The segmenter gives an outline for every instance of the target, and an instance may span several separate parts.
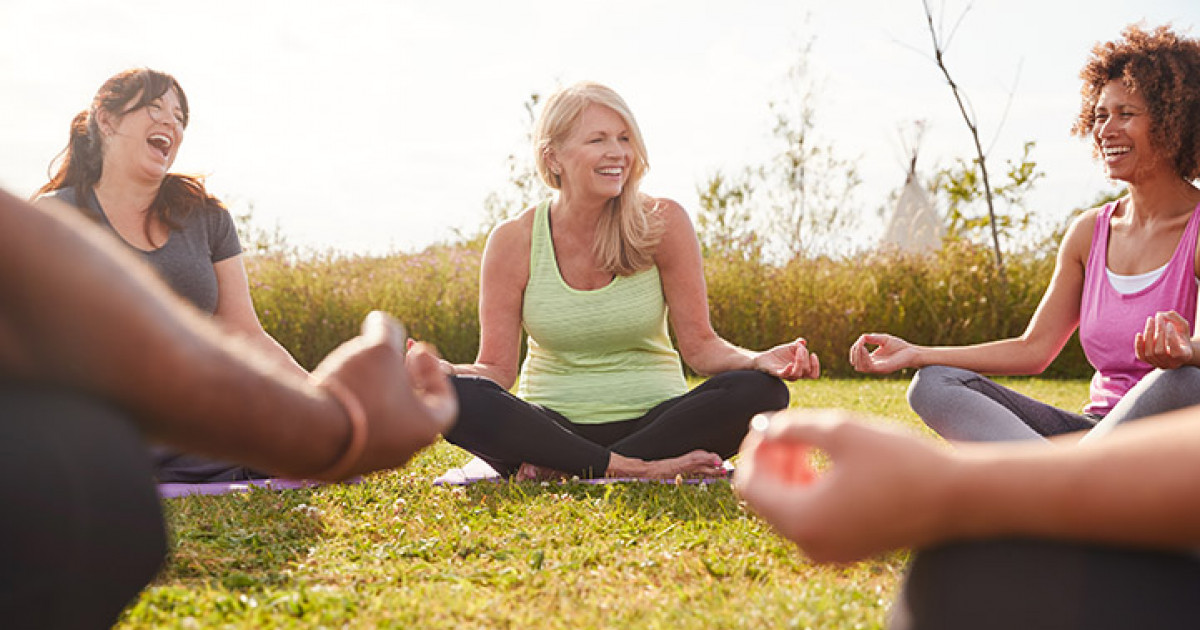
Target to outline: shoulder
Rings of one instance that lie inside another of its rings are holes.
[[[690,216],[682,206],[673,200],[665,198],[648,198],[647,202],[652,214],[661,226],[661,236],[655,254],[655,262],[659,265],[667,264],[687,252],[698,251],[699,243]]]
[[[1060,248],[1060,258],[1075,259],[1085,266],[1089,255],[1097,222],[1105,207],[1101,206],[1082,211],[1072,219],[1065,232]]]
[[[515,217],[506,220],[497,225],[488,236],[484,254],[485,260],[491,260],[496,258],[517,260],[522,259],[527,260],[531,242],[536,206],[523,211]]]
[[[66,187],[44,193],[36,197],[35,203],[47,200],[75,204],[77,195],[73,187]]]
[[[43,193],[39,195],[33,200],[33,204],[39,207],[50,208],[64,204],[77,208],[80,204],[74,187],[67,187]]]
[[[691,229],[692,223],[690,217],[681,204],[669,198],[661,198],[647,197],[646,202],[650,213],[664,223],[663,227],[670,231],[674,228],[678,229],[684,227]]]

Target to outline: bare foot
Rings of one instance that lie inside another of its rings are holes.
[[[623,456],[613,453],[610,458],[609,466],[606,475],[612,477],[672,478],[678,476],[708,478],[717,478],[726,476],[726,472],[722,466],[722,458],[714,453],[701,450],[695,450],[678,457],[647,461]]]
[[[521,465],[514,477],[516,481],[558,481],[568,479],[568,474],[550,468],[534,465],[526,462]]]

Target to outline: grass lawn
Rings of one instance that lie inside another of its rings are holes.
[[[907,556],[904,550],[849,566],[814,566],[739,506],[726,481],[706,486],[643,484],[479,484],[466,488],[435,488],[428,482],[448,467],[466,462],[468,455],[442,441],[419,455],[406,469],[372,475],[359,485],[170,500],[165,504],[172,537],[171,554],[161,575],[127,611],[118,627],[378,628],[791,628],[836,629],[881,628]],[[809,381],[792,386],[794,406],[850,408],[874,415],[879,421],[921,427],[903,399],[907,381],[874,379]],[[1086,381],[1009,380],[1005,382],[1030,395],[1065,408],[1078,409],[1086,398]]]

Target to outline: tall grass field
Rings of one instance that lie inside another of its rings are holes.
[[[577,630],[612,628],[770,628],[857,629],[882,628],[909,554],[905,549],[847,566],[815,566],[740,505],[726,481],[700,486],[667,484],[483,483],[467,487],[435,487],[430,481],[448,467],[464,464],[469,455],[441,441],[418,455],[405,469],[369,475],[359,484],[167,500],[165,504],[171,535],[170,556],[162,573],[124,613],[118,628],[547,628]],[[824,379],[792,384],[792,406],[849,408],[876,422],[927,433],[904,402],[905,379]],[[1066,408],[1078,408],[1086,397],[1086,380],[1005,380],[1024,393]]]

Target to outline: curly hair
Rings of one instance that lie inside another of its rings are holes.
[[[1134,23],[1123,29],[1121,40],[1097,44],[1080,75],[1083,81],[1081,109],[1072,131],[1076,136],[1090,137],[1096,120],[1095,107],[1105,85],[1114,80],[1122,81],[1126,88],[1139,94],[1146,102],[1151,123],[1151,142],[1167,155],[1177,174],[1187,180],[1200,179],[1200,40],[1181,37],[1165,25],[1149,31]]]

